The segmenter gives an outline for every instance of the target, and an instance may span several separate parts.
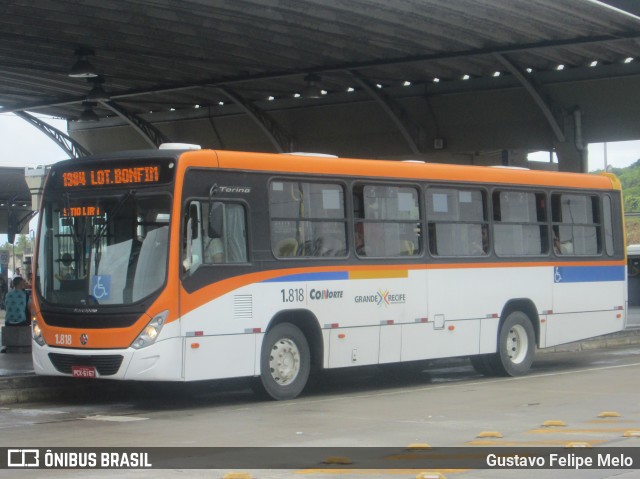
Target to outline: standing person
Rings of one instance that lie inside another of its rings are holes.
[[[13,282],[13,290],[7,293],[5,299],[6,314],[5,317],[5,326],[21,326],[29,324],[27,313],[28,301],[27,293],[24,291],[25,285],[25,280],[21,277],[14,277]]]
[[[10,281],[10,283],[9,285],[11,290],[13,290],[14,289],[13,280],[17,278],[22,278],[22,275],[19,267],[17,267],[16,266],[15,271]]]

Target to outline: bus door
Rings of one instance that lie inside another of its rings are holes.
[[[259,335],[244,333],[252,319],[251,314],[247,315],[239,299],[243,297],[242,292],[220,295],[213,289],[211,295],[201,295],[203,288],[213,288],[215,283],[236,274],[239,267],[246,266],[248,257],[247,252],[246,216],[244,204],[219,201],[193,201],[188,203],[183,221],[183,249],[182,256],[183,282],[191,292],[181,297],[181,331],[185,341],[184,350],[184,375],[187,380],[212,379],[253,375],[255,371],[256,342]]]
[[[553,312],[547,324],[546,347],[617,331],[624,327],[624,317],[623,310],[625,303],[625,267],[604,263],[601,258],[609,253],[613,254],[613,243],[607,231],[611,231],[611,213],[610,200],[603,203],[607,211],[603,215],[600,209],[600,196],[585,194],[559,194],[552,194],[552,210],[553,224],[552,229],[554,253],[560,260],[572,260],[572,262],[561,262],[553,267]]]

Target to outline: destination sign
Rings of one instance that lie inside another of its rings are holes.
[[[64,188],[87,187],[93,187],[109,185],[131,185],[147,183],[156,183],[160,181],[159,166],[139,166],[141,167],[117,168],[106,168],[72,171],[67,171],[62,173],[62,184]]]
[[[98,188],[115,188],[119,187],[132,188],[157,185],[170,183],[173,179],[175,163],[155,160],[145,160],[141,161],[133,160],[118,160],[114,161],[104,161],[77,165],[69,164],[52,169],[53,187],[65,190],[84,190]]]
[[[92,217],[101,216],[103,213],[102,208],[95,206],[72,206],[63,208],[62,207],[61,216],[64,217]]]

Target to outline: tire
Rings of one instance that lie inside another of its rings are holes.
[[[300,394],[306,385],[310,374],[310,349],[306,338],[299,328],[289,323],[282,323],[277,325],[267,333],[263,340],[260,363],[261,367],[260,382],[267,395],[276,400],[286,400],[295,398]]]
[[[529,371],[534,359],[536,346],[535,339],[535,334],[532,323],[527,315],[520,311],[514,311],[507,316],[500,329],[498,340],[498,351],[489,358],[488,363],[493,374],[501,376],[510,376],[512,377],[524,375]]]
[[[470,361],[472,365],[476,372],[485,376],[495,376],[495,373],[491,364],[491,354],[485,354],[481,355],[470,356]]]

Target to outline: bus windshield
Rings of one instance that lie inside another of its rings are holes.
[[[64,193],[44,197],[42,222],[40,232],[36,279],[37,290],[44,302],[54,305],[79,307],[101,305],[124,305],[134,303],[159,290],[165,282],[168,250],[168,238],[171,200],[169,195],[143,195],[131,190],[116,192],[100,198]]]

